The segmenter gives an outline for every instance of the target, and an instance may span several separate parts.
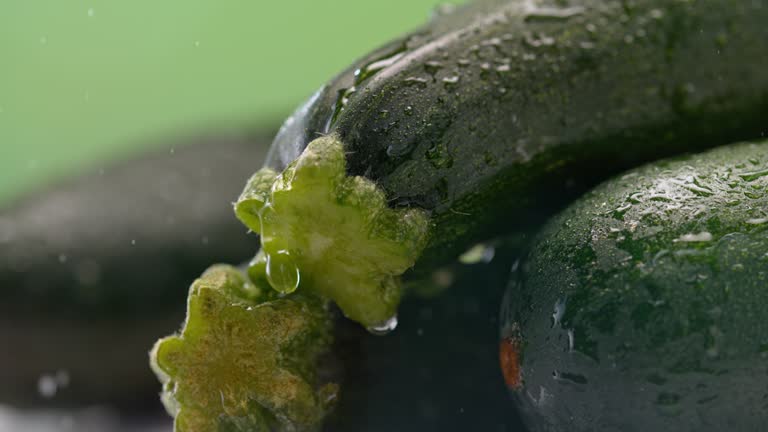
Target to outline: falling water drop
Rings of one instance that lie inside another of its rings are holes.
[[[382,323],[377,324],[367,327],[367,330],[372,334],[379,336],[386,335],[390,333],[395,330],[398,324],[398,320],[397,315],[394,315]]]

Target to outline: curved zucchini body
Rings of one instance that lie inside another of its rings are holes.
[[[313,294],[335,301],[345,315],[380,333],[394,329],[400,293],[400,275],[415,264],[425,273],[483,238],[524,231],[585,187],[625,167],[667,155],[760,135],[768,108],[768,27],[768,10],[760,0],[749,2],[703,0],[693,3],[674,0],[639,0],[635,2],[574,1],[570,4],[481,0],[438,18],[419,31],[365,58],[321,90],[287,122],[274,141],[266,168],[254,175],[235,204],[236,216],[262,238],[262,250],[250,265],[248,284],[281,292],[280,301]],[[195,372],[181,376],[169,361],[168,382],[186,382],[184,388],[196,388],[210,365],[195,365]],[[201,393],[182,391],[171,396],[185,408],[210,404],[212,383]],[[306,392],[284,400],[294,406],[316,406],[306,424],[315,428],[325,408]],[[227,405],[197,415],[208,425],[212,416],[233,417]],[[191,338],[186,352],[200,352],[199,341]],[[161,360],[164,345],[178,340],[170,337],[154,353]],[[320,350],[310,345],[294,347],[296,352]],[[201,315],[200,326],[209,325],[213,317]],[[276,300],[267,299],[257,307],[271,308]],[[301,416],[301,412],[290,410],[279,416]],[[235,337],[224,348],[239,343]],[[268,379],[260,386],[268,391]]]
[[[764,1],[706,0],[687,2],[672,0],[640,0],[632,2],[581,0],[562,2],[480,0],[434,19],[422,29],[362,59],[321,90],[287,122],[274,142],[268,165],[283,169],[318,135],[334,132],[346,146],[349,175],[362,175],[377,182],[394,206],[415,206],[431,211],[435,229],[420,263],[436,263],[454,257],[474,241],[503,232],[520,230],[540,218],[540,210],[548,213],[589,186],[625,169],[658,158],[761,135],[768,109],[768,5]]]
[[[502,317],[502,363],[506,378],[533,431],[682,431],[762,430],[768,419],[766,361],[768,342],[768,143],[729,146],[686,158],[656,163],[609,181],[582,198],[545,226],[509,288]]]

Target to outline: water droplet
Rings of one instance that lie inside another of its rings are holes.
[[[553,308],[553,312],[551,318],[551,329],[559,325],[565,312],[567,300],[564,298],[562,299],[558,299],[555,304]]]
[[[491,64],[486,62],[483,63],[479,65],[481,70],[480,73],[480,78],[485,81],[488,77],[489,72],[491,69]]]
[[[445,288],[449,287],[453,284],[455,277],[454,272],[447,268],[442,268],[433,272],[431,276],[432,281],[437,287],[441,288]]]
[[[583,385],[589,383],[585,375],[579,374],[566,372],[562,372],[555,370],[552,374],[554,379],[560,381],[567,381],[574,384],[579,384]]]
[[[445,4],[440,4],[435,7],[432,11],[431,19],[442,16],[449,15],[455,12],[457,5],[450,3],[443,3]]]
[[[131,245],[136,245],[136,240],[134,239],[131,240]]]
[[[768,175],[768,169],[764,170],[763,170],[752,172],[744,173],[739,175],[742,179],[749,182],[754,181]]]
[[[407,116],[412,116],[413,114],[413,107],[410,105],[409,105],[405,107],[404,112]]]
[[[70,380],[68,372],[64,370],[60,370],[53,374],[44,374],[39,377],[37,385],[38,393],[43,397],[47,399],[55,396],[59,389],[67,387]]]
[[[93,8],[89,8],[87,11],[87,16],[90,17],[94,17],[95,15],[95,9]]]
[[[660,9],[654,9],[650,11],[649,16],[654,19],[659,19],[663,18],[664,14],[664,12]]]
[[[548,36],[544,34],[538,34],[536,35],[528,33],[523,39],[523,42],[528,46],[532,48],[546,47],[555,45],[556,41],[553,37]]]
[[[445,145],[441,144],[435,144],[428,149],[425,153],[425,156],[430,163],[436,168],[448,168],[452,167],[454,162],[453,157],[449,154],[448,150]]]
[[[451,76],[449,77],[443,77],[442,81],[446,89],[451,89],[456,88],[461,77],[457,76]]]
[[[711,233],[704,231],[699,233],[693,233],[685,234],[674,241],[676,242],[707,242],[712,241],[713,237]]]
[[[525,16],[524,20],[527,22],[546,21],[561,21],[570,19],[570,18],[584,13],[584,8],[579,6],[559,8],[561,7],[543,7],[538,5],[532,0],[528,0],[524,3],[525,7]]]
[[[437,61],[428,61],[424,63],[424,68],[426,72],[434,77],[437,72],[441,69],[443,68],[443,64]]]
[[[66,263],[68,258],[67,255],[62,253],[63,254],[59,254],[58,259],[59,262],[63,264],[64,263]]]
[[[382,323],[374,325],[367,327],[367,330],[372,334],[379,336],[387,335],[388,334],[395,330],[398,324],[398,320],[397,315],[394,315]]]
[[[474,246],[462,254],[459,258],[459,262],[466,264],[487,263],[491,261],[495,254],[495,248],[490,245],[480,243]]]
[[[426,88],[427,86],[428,81],[426,79],[418,77],[406,77],[403,82],[408,86],[413,86],[421,88]]]
[[[405,54],[406,47],[404,43],[393,51],[369,63],[356,71],[355,72],[355,80],[354,85],[357,86],[383,69],[393,64]]]
[[[298,287],[300,282],[300,273],[298,268],[293,259],[288,251],[282,250],[275,253],[266,255],[266,271],[267,279],[274,290],[285,294],[293,293]]]
[[[44,398],[48,399],[54,397],[57,391],[57,384],[53,376],[49,375],[43,375],[39,377],[37,385],[38,389],[38,393]]]

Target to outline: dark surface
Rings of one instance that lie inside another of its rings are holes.
[[[124,407],[158,407],[158,383],[148,367],[147,351],[158,337],[175,331],[183,321],[186,293],[190,283],[210,265],[217,262],[240,263],[254,254],[258,247],[258,237],[246,235],[247,230],[235,219],[231,205],[249,176],[260,167],[273,134],[268,132],[249,135],[222,134],[178,141],[179,145],[133,160],[107,166],[81,177],[66,181],[7,205],[0,213],[0,346],[0,403],[61,405],[112,402]],[[38,394],[38,377],[61,370],[68,372],[70,384],[51,401]]]
[[[479,0],[436,18],[418,31],[361,59],[325,87],[280,133],[268,163],[283,167],[317,134],[337,132],[347,147],[350,173],[371,178],[384,188],[394,205],[416,205],[432,211],[437,230],[419,264],[422,268],[457,255],[471,241],[541,222],[529,217],[532,209],[553,211],[586,188],[622,170],[662,157],[761,135],[768,110],[768,5],[764,1],[708,0],[689,2],[671,0],[605,1],[601,0],[547,1]],[[364,73],[374,62],[389,59],[392,63],[371,76]]]
[[[519,252],[519,248],[506,245],[496,248],[496,256],[489,264],[451,265],[454,283],[437,297],[421,298],[412,295],[405,299],[399,310],[399,324],[395,331],[383,337],[368,334],[358,326],[348,323],[337,332],[337,354],[341,355],[344,368],[339,408],[326,429],[330,431],[452,431],[524,432],[523,427],[501,375],[499,364],[499,307],[510,269]]]

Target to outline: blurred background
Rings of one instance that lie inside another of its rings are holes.
[[[357,57],[425,21],[439,0],[356,1],[352,0],[228,1],[199,0],[167,1],[134,0],[129,2],[98,1],[8,0],[0,4],[0,200],[4,201],[63,175],[72,175],[111,159],[127,157],[154,146],[170,145],[165,139],[214,129],[272,127],[280,122],[296,105]]]
[[[299,103],[359,56],[428,20],[439,0],[335,1],[302,0],[286,1],[199,0],[151,1],[7,0],[0,3],[0,422],[0,431],[168,431],[171,423],[156,397],[160,387],[148,367],[147,352],[155,339],[177,330],[183,318],[185,293],[190,282],[213,262],[241,263],[257,250],[258,242],[233,218],[230,205],[249,175],[259,167],[278,125]],[[509,404],[497,368],[497,306],[513,256],[498,254],[491,266],[456,278],[471,294],[457,290],[436,300],[409,302],[401,311],[401,326],[393,337],[374,338],[355,328],[346,337],[360,364],[350,374],[349,396],[331,430],[401,430],[405,423],[413,430],[460,429],[507,430]],[[483,292],[470,290],[479,282],[494,288]]]

